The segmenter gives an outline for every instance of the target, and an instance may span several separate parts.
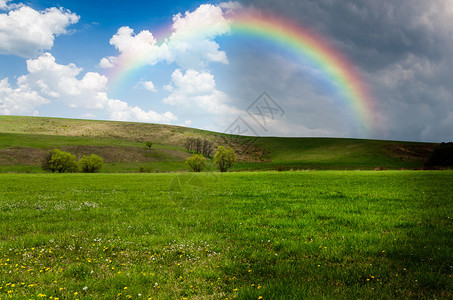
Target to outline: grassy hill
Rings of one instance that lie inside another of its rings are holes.
[[[186,170],[185,159],[191,155],[182,147],[186,139],[197,137],[210,140],[215,145],[229,145],[235,149],[239,159],[233,170],[256,170],[323,169],[372,169],[380,167],[389,169],[412,168],[420,168],[438,144],[373,140],[329,138],[294,138],[262,137],[258,138],[234,136],[225,134],[177,126],[143,123],[83,120],[35,117],[0,116],[0,172],[40,172],[40,163],[45,154],[50,150],[57,148],[74,153],[79,159],[82,155],[94,153],[103,157],[106,164],[102,172],[138,172],[139,170],[153,172],[179,171]],[[155,144],[151,150],[146,150],[143,145],[147,141],[151,141]]]

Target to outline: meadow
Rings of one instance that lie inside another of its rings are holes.
[[[401,298],[447,299],[453,298],[453,200],[453,171],[299,171],[295,172],[179,173],[155,174],[0,174],[0,299],[292,299],[311,298],[378,299]]]
[[[170,172],[189,171],[184,162],[191,154],[183,147],[188,138],[206,139],[213,143],[213,151],[220,145],[230,146],[235,150],[238,160],[231,171],[282,170],[314,169],[323,170],[373,170],[377,168],[397,170],[422,168],[438,144],[430,143],[339,138],[296,138],[274,137],[254,137],[236,136],[184,127],[156,124],[34,117],[0,116],[0,173],[42,173],[41,163],[46,154],[56,148],[72,153],[79,159],[84,155],[96,154],[103,157],[105,163],[101,173],[136,173],[142,170],[149,172]],[[144,149],[147,141],[154,142],[152,149]]]

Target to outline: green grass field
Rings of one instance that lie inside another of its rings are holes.
[[[453,295],[453,213],[453,171],[317,171],[313,172],[293,172],[132,174],[0,174],[0,299],[252,299],[290,299],[313,298],[376,299],[402,298],[451,299]]]

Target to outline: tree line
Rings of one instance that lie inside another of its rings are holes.
[[[206,139],[196,138],[189,138],[185,141],[184,146],[184,148],[188,151],[192,153],[204,155],[202,156],[207,157],[211,156],[213,145],[213,143]]]

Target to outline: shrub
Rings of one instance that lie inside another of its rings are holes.
[[[58,149],[55,149],[52,153],[51,157],[50,159],[45,167],[52,172],[65,173],[77,172],[78,167],[77,163],[76,158],[75,156],[67,152],[62,151]]]
[[[85,173],[93,173],[99,171],[103,166],[103,158],[98,156],[99,155],[92,154],[89,156],[84,155],[81,159],[80,158],[79,165],[81,170]]]
[[[145,146],[149,151],[153,145],[153,142],[149,141],[148,140],[145,144]]]
[[[229,147],[228,148],[222,147],[224,146],[219,146],[215,154],[214,159],[215,163],[218,165],[220,172],[225,172],[232,167],[236,160],[236,156],[233,149]]]
[[[199,154],[196,154],[186,160],[186,164],[195,172],[201,172],[202,170],[205,166],[206,161],[203,155]]]

